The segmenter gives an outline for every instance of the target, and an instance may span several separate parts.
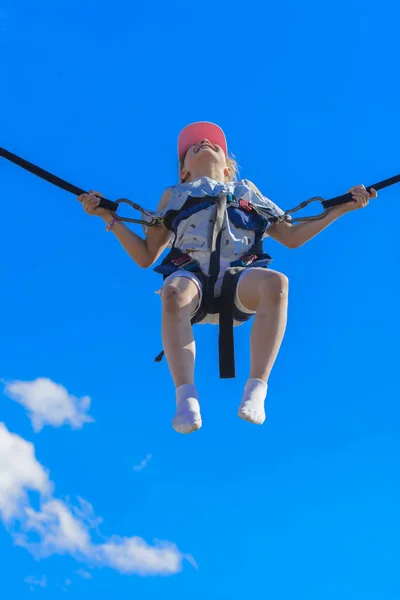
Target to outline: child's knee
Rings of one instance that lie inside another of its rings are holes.
[[[185,311],[192,312],[192,305],[194,301],[193,296],[188,289],[182,290],[177,282],[171,282],[164,285],[162,292],[162,299],[165,312],[175,314],[179,312]]]
[[[261,281],[259,287],[260,299],[264,298],[274,302],[280,302],[286,300],[288,296],[289,282],[287,276],[281,273],[273,271],[266,271],[264,276]]]

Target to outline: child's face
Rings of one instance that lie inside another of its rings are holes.
[[[225,175],[227,168],[226,157],[224,151],[220,146],[212,144],[209,140],[204,139],[189,148],[186,154],[182,171],[184,174],[188,174],[198,172],[202,167],[206,169],[207,167],[211,166],[219,168]]]

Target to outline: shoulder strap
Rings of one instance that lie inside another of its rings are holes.
[[[189,196],[186,201],[180,209],[171,209],[166,212],[164,218],[164,226],[175,233],[180,221],[194,214],[198,210],[191,210],[197,208],[201,211],[203,207],[207,208],[216,202],[216,197],[211,196],[197,197]]]

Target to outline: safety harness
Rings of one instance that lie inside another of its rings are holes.
[[[202,283],[204,292],[201,305],[192,319],[192,324],[198,323],[208,314],[219,314],[219,370],[221,378],[235,378],[234,342],[233,326],[235,317],[242,322],[251,318],[252,314],[238,313],[234,302],[239,278],[244,269],[257,266],[268,267],[272,260],[270,256],[264,253],[262,247],[262,236],[272,221],[276,221],[276,217],[263,215],[261,210],[252,205],[249,201],[237,198],[231,194],[222,193],[217,196],[207,196],[199,198],[190,196],[179,210],[168,210],[164,217],[164,225],[174,233],[174,239],[171,250],[161,264],[154,269],[166,278],[177,270],[187,270],[194,273]],[[179,224],[201,210],[207,210],[214,204],[216,208],[210,238],[210,254],[208,275],[204,274],[196,260],[175,246]],[[215,288],[220,270],[221,256],[221,242],[226,212],[229,219],[237,228],[255,232],[254,244],[247,253],[231,263],[224,273],[220,295],[216,297]],[[161,361],[164,353],[162,351],[156,358],[157,362]]]
[[[124,197],[114,202],[101,197],[99,207],[113,211],[116,219],[120,221],[143,224],[147,226],[165,226],[175,233],[175,241],[179,220],[187,218],[192,210],[201,210],[215,202],[217,208],[216,217],[212,232],[211,251],[208,277],[203,274],[199,266],[190,256],[184,254],[174,247],[163,262],[155,270],[162,273],[166,276],[179,268],[195,271],[204,286],[205,292],[202,304],[193,321],[198,322],[208,313],[214,314],[219,313],[219,355],[220,377],[235,377],[233,333],[234,304],[235,292],[239,276],[244,269],[250,266],[268,266],[272,259],[262,251],[262,236],[269,223],[287,221],[296,222],[322,219],[332,207],[352,201],[352,194],[348,193],[328,200],[318,197],[314,197],[285,212],[282,216],[278,217],[263,214],[263,210],[246,201],[238,200],[228,194],[222,194],[216,197],[190,198],[179,211],[168,211],[164,217],[160,217]],[[237,264],[231,263],[224,275],[220,297],[215,298],[215,284],[219,273],[222,229],[226,210],[236,226],[242,221],[243,228],[255,230],[256,238],[254,245],[249,254],[241,257]],[[87,193],[82,189],[69,183],[3,148],[0,148],[0,155],[13,163],[56,186],[77,196]],[[324,211],[314,216],[291,218],[292,214],[317,201],[321,202]],[[123,217],[116,214],[121,203],[129,204],[132,208],[141,212],[148,220]],[[368,191],[372,188],[378,191],[400,182],[400,174],[367,187]],[[241,321],[250,317],[242,314]],[[155,360],[161,360],[163,352]]]

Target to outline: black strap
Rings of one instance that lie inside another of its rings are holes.
[[[236,291],[239,278],[243,271],[243,267],[231,267],[226,270],[223,281],[220,300],[219,327],[219,366],[220,378],[235,378],[235,358],[234,335],[234,317],[233,319]]]
[[[11,162],[37,176],[62,189],[77,196],[87,193],[86,191],[64,180],[12,153],[0,147],[0,155]],[[118,204],[112,201],[102,198],[101,197],[99,206],[106,209],[116,212],[118,208]]]
[[[325,209],[331,208],[348,202],[351,202],[353,199],[351,192],[343,195],[332,198],[333,199],[323,201],[322,204]],[[374,184],[367,187],[367,191],[374,189],[378,191],[385,188],[395,184],[400,183],[400,174],[395,176]]]
[[[225,217],[227,202],[227,198],[226,194],[221,194],[215,198],[216,209],[215,220],[213,226],[211,238],[210,255],[209,268],[207,282],[205,292],[205,300],[213,314],[219,312],[220,300],[215,299],[215,287],[218,277],[220,269],[220,265],[221,243]]]
[[[216,206],[217,206],[211,239],[211,250],[208,275],[205,292],[205,302],[208,309],[211,313],[219,313],[219,364],[220,378],[235,378],[235,370],[234,341],[233,316],[236,287],[240,273],[244,267],[232,267],[227,269],[225,273],[221,289],[221,294],[219,298],[215,298],[215,287],[220,271],[220,260],[222,235],[224,227],[227,203],[227,195],[221,194],[216,199]]]

